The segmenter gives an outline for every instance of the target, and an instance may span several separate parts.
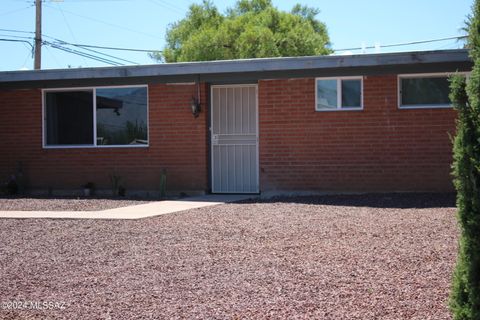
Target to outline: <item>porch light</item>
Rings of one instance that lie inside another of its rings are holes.
[[[197,98],[193,97],[192,96],[191,106],[191,110],[194,117],[196,118],[198,117],[201,110],[201,106],[200,103]]]
[[[191,106],[191,110],[194,117],[196,118],[198,117],[201,110],[200,95],[200,79],[198,78],[196,82],[197,96],[192,96]]]

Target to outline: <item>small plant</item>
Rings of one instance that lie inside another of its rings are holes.
[[[88,182],[84,185],[83,186],[84,194],[85,196],[89,196],[93,195],[95,187],[95,184],[92,182]]]
[[[87,182],[84,186],[83,184],[83,188],[88,189],[94,189],[95,186],[93,182]]]
[[[18,186],[15,175],[12,175],[7,183],[5,188],[8,195],[14,195],[18,194]]]
[[[17,166],[15,170],[15,174],[14,172],[5,183],[0,184],[0,193],[10,195],[24,194],[25,190],[25,185],[26,185],[21,162],[17,162]]]
[[[118,196],[123,197],[127,196],[126,195],[126,188],[122,186],[119,186],[118,189]]]
[[[160,181],[159,190],[160,198],[165,198],[166,196],[166,178],[167,180],[166,173],[167,175],[166,169],[163,169],[160,176]]]
[[[15,172],[15,180],[17,184],[17,189],[19,194],[24,194],[26,190],[26,177],[24,173],[23,166],[21,161],[19,161],[18,163],[17,161],[17,166]]]
[[[116,174],[116,172],[114,171],[110,174],[109,178],[110,176],[111,188],[113,197],[114,196],[118,196],[119,194],[120,183],[122,179],[120,175]]]

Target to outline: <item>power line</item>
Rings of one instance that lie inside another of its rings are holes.
[[[122,63],[108,58],[112,58],[118,60],[124,60],[124,59],[109,55],[93,50],[87,50],[94,53],[94,54],[81,51],[65,47],[65,45],[69,45],[69,43],[58,39],[52,38],[56,41],[54,42],[45,41],[44,43],[56,49],[62,50],[66,52],[74,54],[112,65],[125,65]],[[124,61],[135,64],[137,63],[127,60]],[[100,56],[98,54],[106,56],[106,58]]]
[[[73,43],[69,43],[69,44],[80,47],[93,48],[109,50],[127,51],[140,52],[145,52],[149,53],[154,52],[162,52],[162,50],[154,49],[141,49],[135,48],[119,47],[105,46],[86,44]],[[0,31],[12,32],[19,33],[23,33],[32,34],[35,32],[19,30],[11,29],[4,29],[0,28]],[[50,36],[43,34],[43,36],[56,40],[60,40]]]
[[[36,5],[33,4],[32,5],[18,9],[6,12],[0,13],[0,16],[3,16],[15,13],[21,11],[28,9]]]
[[[119,25],[111,23],[105,21],[90,17],[78,14],[74,12],[63,10],[63,11],[72,15],[80,17],[89,20],[104,24],[113,27],[129,31],[135,33],[150,37],[155,39],[159,39],[159,37],[158,36],[143,32]],[[58,10],[58,9],[52,6],[45,4],[45,7],[56,10]]]
[[[78,3],[89,2],[123,2],[132,1],[130,0],[64,0],[64,2]]]
[[[162,50],[152,49],[139,49],[131,48],[117,47],[99,46],[95,45],[79,44],[71,44],[79,47],[92,48],[102,49],[109,50],[127,51],[140,52],[150,52],[148,53],[155,52],[162,52]]]
[[[33,46],[30,42],[25,40],[11,39],[0,38],[0,41],[11,42],[17,42],[26,43],[31,46],[33,52],[34,49]]]
[[[97,50],[89,49],[89,47],[97,47],[95,46],[88,46],[84,48],[85,45],[81,45],[72,43],[56,38],[46,35],[42,35],[45,37],[54,40],[54,42],[45,42],[43,43],[48,44],[53,43],[57,45],[62,46],[68,45],[78,47],[84,50],[94,53],[98,55],[102,55],[106,57],[111,58],[132,64],[137,64],[139,63],[129,60],[125,59],[115,56],[98,51]],[[0,34],[0,36],[15,38],[26,39],[34,39],[34,37],[19,36],[15,35]],[[15,30],[13,30],[17,32],[28,33],[30,32]],[[0,29],[1,30],[9,30],[7,29]]]
[[[99,49],[114,50],[123,51],[146,52],[162,52],[162,50],[152,49],[129,48],[125,47],[117,47],[105,46],[86,44],[73,43],[70,45],[74,45],[79,47],[94,48]],[[401,46],[405,46],[426,43],[436,42],[450,40],[457,40],[464,39],[468,36],[453,36],[449,37],[434,39],[424,40],[401,43],[383,45],[379,46],[382,48]],[[376,46],[368,46],[366,47],[356,47],[339,49],[335,49],[332,51],[360,50],[363,49],[372,49]],[[27,33],[31,33],[33,32],[8,29],[0,29],[0,31],[5,31]]]
[[[48,46],[45,46],[47,52],[48,52],[55,62],[58,68],[62,68],[61,62],[60,64],[58,60]]]
[[[72,43],[53,37],[45,35],[44,36],[51,39],[55,41],[54,43],[60,45],[68,45],[81,48],[82,49],[88,51],[105,56],[111,58],[129,63],[134,64],[139,64],[133,61],[121,58],[108,54],[102,52],[87,48],[83,48],[83,47],[77,44]]]
[[[123,65],[123,64],[112,60],[96,56],[97,55],[90,54],[64,47],[62,44],[71,45],[67,42],[48,36],[46,37],[53,39],[59,43],[44,41],[43,42],[44,45],[49,45],[57,49],[84,57],[93,59],[94,60],[106,63],[112,65]],[[89,51],[115,59],[123,61],[134,64],[139,64],[132,61],[120,58],[90,49],[83,49]],[[10,39],[2,38],[1,41],[17,42],[21,42],[29,44],[33,51],[34,48],[30,41],[24,40]],[[0,36],[4,36],[23,39],[34,39],[34,37],[30,37],[11,35],[4,35],[0,34]]]
[[[116,66],[120,66],[124,64],[117,62],[111,60],[86,53],[76,50],[68,48],[65,47],[51,42],[45,41],[44,40],[44,44],[47,45],[51,46],[53,48],[84,57],[90,58],[90,59],[105,63],[111,65]]]
[[[186,11],[179,7],[169,3],[169,2],[164,1],[160,0],[150,0],[150,2],[165,9],[175,11],[178,13],[182,14]]]
[[[4,31],[16,33],[26,33],[33,34],[36,32],[28,31],[24,31],[12,29],[1,29],[0,27],[0,31]]]
[[[0,36],[7,37],[22,39],[34,39],[34,37],[19,36],[15,35],[4,34],[0,34]]]
[[[463,39],[468,37],[466,36],[453,36],[455,37],[450,37],[435,39],[416,41],[415,41],[403,43],[392,44],[382,45],[378,46],[381,48],[394,47],[401,46],[405,46],[419,44],[435,42],[442,41],[457,39],[458,40]],[[370,49],[375,48],[375,46],[368,46],[366,47],[358,47],[352,48],[336,49],[332,51],[336,51],[334,52],[341,51],[353,50]]]
[[[91,49],[93,49],[139,52],[162,52],[161,50],[151,49],[145,49],[121,47],[117,47],[94,45],[89,44],[71,43],[47,35],[43,35],[55,41],[53,42],[43,42],[48,45],[56,45],[56,49],[79,55],[113,65],[124,65],[118,61],[134,64],[138,64],[138,63]],[[403,43],[390,44],[379,46],[382,48],[413,45],[418,44],[437,42],[441,41],[465,39],[468,36],[455,36],[449,37],[428,40],[414,41]],[[375,48],[375,46],[369,46],[365,47],[348,48],[340,49],[334,49],[335,52],[340,51],[353,50],[368,49]],[[4,31],[8,32],[17,33],[33,34],[33,32],[13,29],[4,29],[0,28],[0,31]],[[27,37],[25,36],[0,34],[0,36],[21,39],[35,39],[32,37]],[[92,52],[93,54],[71,49],[64,46],[68,45]],[[13,39],[5,39],[2,41],[22,42],[27,43],[31,46],[30,42],[23,40],[14,41]],[[97,55],[102,55],[105,57],[100,57]],[[117,61],[112,60],[111,59],[119,60]]]
[[[79,47],[84,50],[85,50],[98,54],[111,58],[129,63],[134,64],[138,64],[138,63],[128,60],[111,55],[98,51],[92,49],[86,48],[84,48],[78,45],[66,42],[66,41],[61,40],[50,37],[58,42],[55,44],[64,45],[69,45],[77,47]]]
[[[57,2],[57,6],[61,13],[65,23],[69,31],[69,32],[72,37],[73,41],[77,42],[77,39],[76,39],[70,26],[60,5]],[[86,64],[87,64],[86,60],[84,59],[83,59]]]

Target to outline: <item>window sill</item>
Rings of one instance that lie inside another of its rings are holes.
[[[362,111],[365,109],[361,108],[344,108],[340,109],[315,109],[316,112],[338,112],[355,111]]]
[[[406,109],[404,110],[413,109],[451,109],[454,107],[451,105],[402,105],[404,106],[399,106],[398,109]]]
[[[43,149],[95,149],[99,149],[120,148],[129,148],[127,149],[134,148],[147,148],[150,146],[148,145],[103,145],[99,146],[89,145],[67,145],[69,146],[64,145],[61,145],[57,146],[43,146]]]

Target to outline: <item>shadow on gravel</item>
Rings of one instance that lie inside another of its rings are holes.
[[[339,195],[299,196],[278,196],[264,199],[260,198],[241,201],[237,203],[294,203],[319,205],[342,206],[364,207],[385,208],[399,208],[403,209],[414,208],[440,208],[455,207],[455,193],[389,193],[387,194],[361,194]]]
[[[31,195],[27,194],[17,195],[8,195],[0,194],[0,200],[4,199],[7,200],[13,200],[17,199],[22,200],[22,199],[27,200],[31,199],[34,200],[100,200],[123,201],[137,201],[141,202],[150,201],[158,201],[158,198],[151,198],[136,196],[115,197],[111,196],[99,196],[95,195],[91,196],[66,196],[60,195],[56,196],[40,195]]]

